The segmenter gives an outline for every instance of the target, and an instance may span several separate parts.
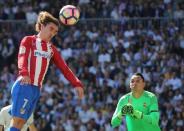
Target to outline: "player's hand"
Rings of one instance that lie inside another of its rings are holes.
[[[143,117],[143,113],[141,111],[135,110],[134,110],[131,116],[137,119],[142,119]]]
[[[79,99],[82,99],[84,96],[84,89],[81,87],[76,87],[76,89]]]
[[[31,84],[31,80],[29,76],[22,76],[21,81],[20,81],[22,85],[29,84]]]
[[[134,108],[133,110],[133,106],[131,104],[127,104],[123,106],[121,110],[122,115],[129,115],[133,114]]]

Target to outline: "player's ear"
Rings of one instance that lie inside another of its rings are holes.
[[[146,82],[144,80],[143,83],[144,89],[146,85]]]

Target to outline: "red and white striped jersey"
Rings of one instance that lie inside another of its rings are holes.
[[[60,55],[60,53],[59,53],[54,45],[50,43],[48,43],[42,40],[35,35],[31,36],[27,36],[22,39],[19,49],[18,58],[18,62],[19,76],[30,76],[32,86],[33,85],[38,86],[41,88],[42,87],[42,83],[44,79],[46,72],[47,72],[50,61],[52,60],[55,65],[60,69],[68,81],[75,87],[83,87],[81,81],[78,79],[67,65],[64,60]]]

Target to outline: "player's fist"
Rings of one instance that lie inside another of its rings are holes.
[[[131,104],[127,104],[123,106],[121,110],[122,115],[129,115],[133,114],[134,108],[133,110],[133,106]]]
[[[79,99],[82,99],[84,96],[84,89],[81,87],[76,87],[76,89]]]
[[[31,84],[31,80],[29,76],[22,76],[21,80],[20,81],[22,85],[29,84]]]
[[[143,113],[141,111],[135,110],[134,110],[131,116],[137,119],[142,119],[143,117]]]

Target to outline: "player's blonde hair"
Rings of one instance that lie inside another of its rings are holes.
[[[59,26],[59,22],[58,19],[57,19],[49,13],[46,11],[41,11],[38,16],[37,21],[35,28],[38,33],[41,29],[41,24],[46,25],[49,23],[53,23],[58,26]]]

